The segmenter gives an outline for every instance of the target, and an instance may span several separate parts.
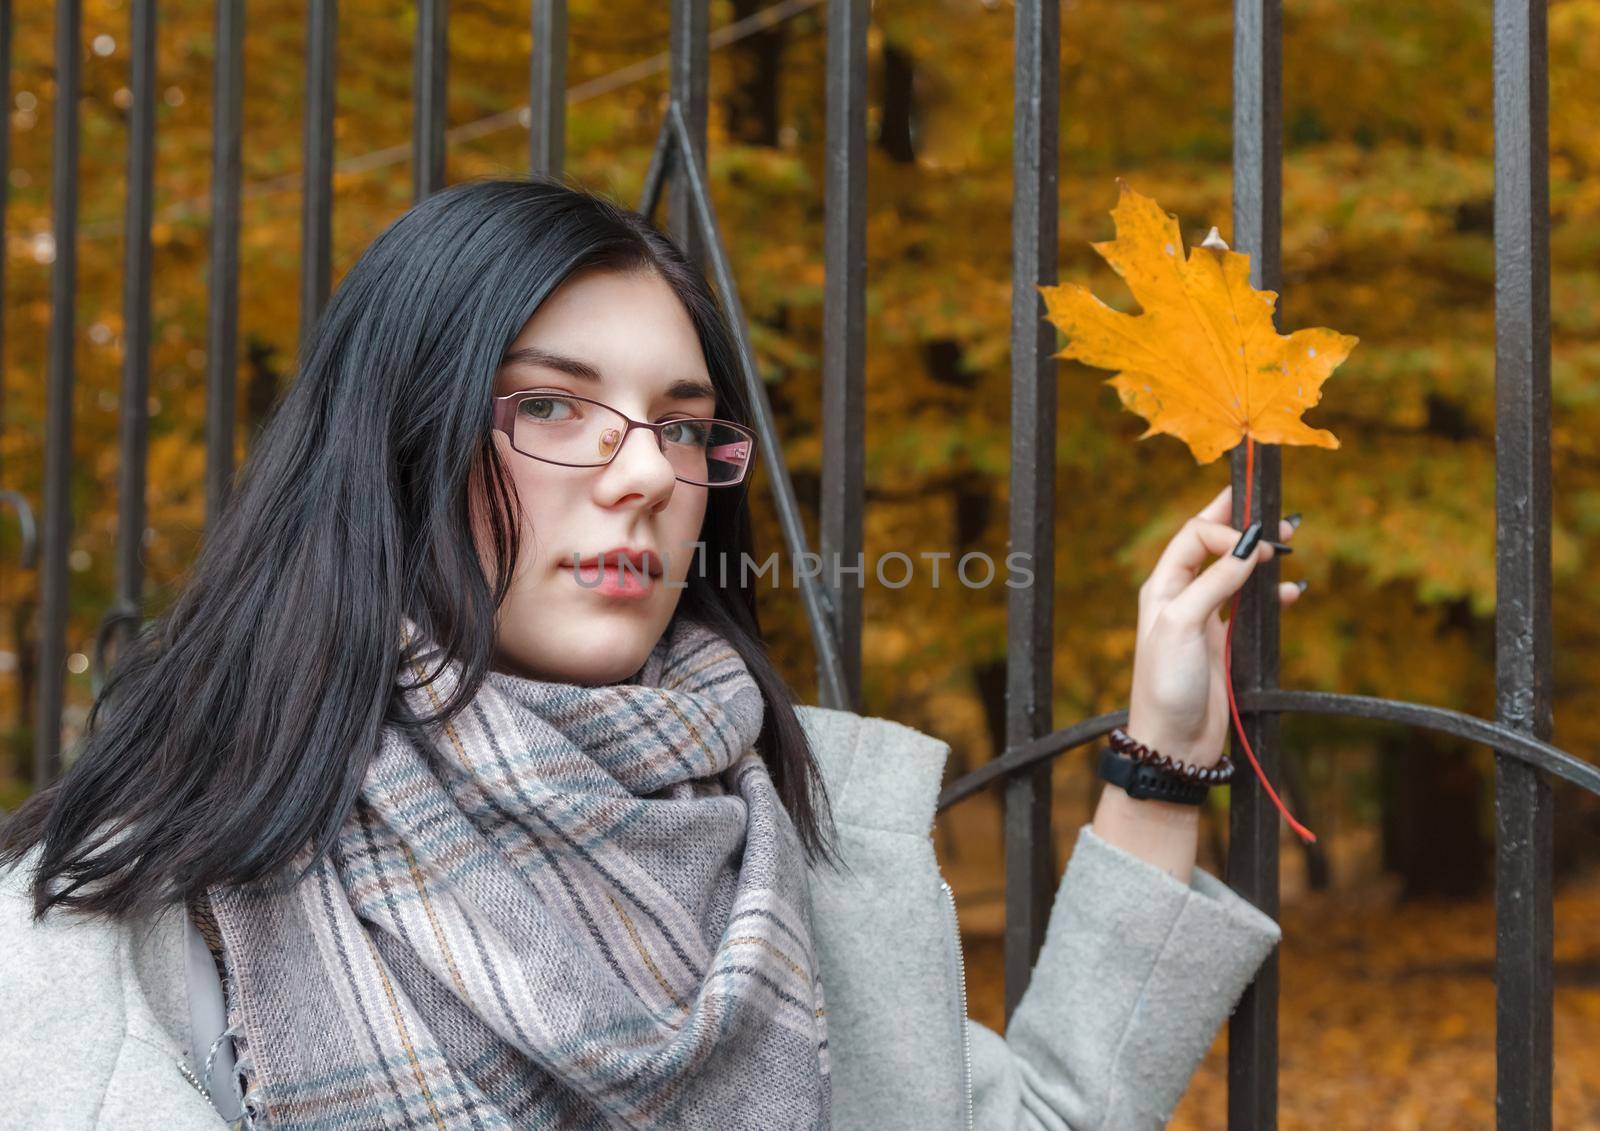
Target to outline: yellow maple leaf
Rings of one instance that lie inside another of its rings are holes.
[[[1120,198],[1112,213],[1118,237],[1091,245],[1127,283],[1144,312],[1136,316],[1116,311],[1079,284],[1038,287],[1047,305],[1047,318],[1067,335],[1068,345],[1054,356],[1120,372],[1106,382],[1116,388],[1123,406],[1144,417],[1150,426],[1138,439],[1165,432],[1186,442],[1199,463],[1208,463],[1249,436],[1259,443],[1340,446],[1332,432],[1308,426],[1300,415],[1320,400],[1322,384],[1359,340],[1326,328],[1303,329],[1286,336],[1278,333],[1271,319],[1278,293],[1254,289],[1249,282],[1249,255],[1228,250],[1215,231],[1185,259],[1177,219],[1118,179]]]

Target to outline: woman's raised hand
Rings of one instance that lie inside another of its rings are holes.
[[[1242,559],[1233,553],[1247,534],[1227,523],[1231,513],[1231,484],[1176,532],[1138,593],[1138,619],[1128,735],[1175,760],[1205,766],[1220,760],[1230,726],[1224,651],[1227,627],[1220,613],[1253,572],[1256,565],[1278,552],[1263,535]],[[1285,581],[1278,586],[1281,604],[1293,604],[1304,585]],[[1297,523],[1286,519],[1280,523],[1280,540],[1291,540]],[[1221,555],[1206,565],[1210,555]]]

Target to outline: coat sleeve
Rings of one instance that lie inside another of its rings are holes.
[[[1166,1125],[1196,1068],[1257,971],[1281,938],[1280,925],[1211,874],[1196,867],[1187,886],[1160,868],[1103,840],[1085,823],[1061,881],[1036,966],[1004,1036],[969,1018],[975,1125],[981,1129],[1047,1129],[1051,1131],[1156,1131]]]

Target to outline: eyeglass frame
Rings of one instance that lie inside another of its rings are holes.
[[[737,486],[746,482],[756,457],[757,437],[749,428],[736,422],[714,417],[680,417],[658,423],[637,420],[613,406],[591,398],[558,390],[519,390],[492,398],[492,429],[503,433],[513,449],[525,457],[559,466],[590,469],[610,466],[621,451],[634,428],[643,428],[654,433],[658,450],[665,454],[662,432],[668,426],[691,421],[721,424],[732,428],[747,437],[751,453],[740,470],[739,479],[715,483],[695,482],[675,474],[675,479],[690,485],[710,488]],[[541,397],[562,397],[589,403],[608,410],[623,418],[627,425],[611,456],[602,463],[574,464],[531,454],[516,446],[514,432],[516,414],[521,401]]]

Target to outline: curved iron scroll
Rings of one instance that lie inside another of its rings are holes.
[[[91,660],[91,684],[93,697],[98,699],[105,683],[107,670],[106,655],[113,631],[124,622],[132,622],[137,629],[141,618],[141,611],[124,600],[119,600],[107,611],[96,632]]]
[[[1600,769],[1527,734],[1472,715],[1434,706],[1359,695],[1278,689],[1258,689],[1240,694],[1240,712],[1334,714],[1412,725],[1471,740],[1554,775],[1596,795],[1600,795]],[[1030,769],[1073,748],[1091,742],[1128,721],[1128,711],[1122,710],[1084,720],[1008,751],[948,786],[938,797],[939,812],[983,790],[986,786]]]
[[[36,525],[31,507],[24,495],[14,490],[0,490],[0,504],[9,504],[16,509],[22,543],[21,564],[22,568],[31,569],[36,568],[37,562],[38,541]]]

